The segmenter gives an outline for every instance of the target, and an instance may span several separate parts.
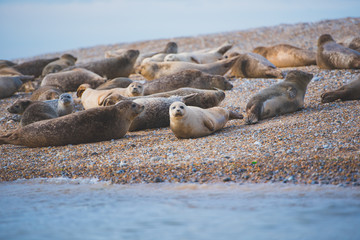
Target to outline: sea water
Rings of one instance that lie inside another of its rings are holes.
[[[19,180],[14,182],[0,182],[0,240],[23,239],[30,240],[55,239],[157,239],[258,239],[315,239],[319,240],[340,239],[360,239],[360,189],[355,187],[319,186],[305,186],[281,184],[165,184],[154,184],[118,185],[91,179],[82,179],[74,180],[60,178],[52,179]]]

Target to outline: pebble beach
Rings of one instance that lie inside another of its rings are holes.
[[[308,86],[304,108],[297,112],[263,120],[254,125],[245,125],[244,119],[229,121],[224,129],[209,136],[195,139],[177,139],[169,128],[151,129],[135,132],[129,132],[121,139],[88,144],[70,145],[57,147],[30,148],[11,145],[0,145],[0,181],[10,181],[21,179],[67,177],[72,179],[83,178],[91,178],[123,184],[134,183],[219,183],[223,182],[252,183],[327,184],[345,186],[360,186],[360,101],[337,102],[322,104],[319,97],[323,92],[335,89],[353,80],[359,74],[360,70],[324,70],[314,66],[280,69],[285,72],[296,69],[311,73],[315,76]],[[239,31],[197,36],[166,39],[92,47],[65,51],[78,57],[78,63],[102,59],[106,51],[122,48],[139,50],[144,53],[159,51],[170,41],[175,41],[179,47],[179,52],[218,47],[226,41],[234,42],[234,47],[228,51],[249,52],[256,47],[286,43],[299,47],[316,51],[318,37],[322,34],[330,33],[337,42],[360,33],[360,18],[345,18],[311,23],[287,24]],[[226,96],[219,106],[245,114],[245,107],[251,96],[260,90],[280,81],[282,79],[260,79],[240,78],[231,80],[234,89],[226,91]],[[0,135],[8,134],[19,127],[19,122],[14,121],[14,116],[7,112],[6,108],[19,98],[28,97],[29,93],[18,92],[10,98],[0,99]],[[59,56],[63,53],[50,53],[35,58]],[[142,76],[133,74],[129,77],[134,80],[145,80]],[[19,62],[31,59],[15,59]]]

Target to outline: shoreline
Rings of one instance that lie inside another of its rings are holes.
[[[305,98],[305,107],[300,111],[261,121],[254,125],[245,125],[244,120],[228,122],[224,129],[206,137],[180,140],[175,137],[169,128],[152,129],[135,132],[128,132],[122,139],[88,144],[70,145],[59,147],[29,148],[10,145],[0,145],[0,181],[11,181],[22,178],[29,179],[41,177],[96,178],[114,183],[156,183],[160,182],[209,183],[233,182],[238,183],[273,183],[316,184],[354,186],[360,186],[360,101],[335,102],[326,104],[320,104],[320,94],[326,90],[335,89],[352,80],[355,75],[360,74],[360,70],[322,70],[315,66],[281,69],[284,71],[297,69],[313,73],[314,79],[310,82]],[[250,51],[255,46],[285,43],[308,49],[316,50],[317,37],[324,33],[329,33],[337,40],[360,31],[360,18],[346,18],[312,23],[286,24],[236,32],[172,39],[177,42],[182,51],[218,46],[227,40],[233,40],[235,46],[229,51]],[[243,112],[247,102],[254,93],[280,80],[276,79],[242,79],[231,79],[234,88],[226,93],[225,99],[219,106]],[[4,114],[0,119],[0,135],[9,133],[15,129],[19,123],[12,121],[12,115],[6,111],[6,107],[24,94],[20,93],[8,98],[0,100],[0,109]],[[105,46],[69,51],[83,61],[90,61],[104,56],[104,52],[112,49],[115,45]],[[164,47],[168,39],[122,44],[122,48],[134,48],[146,52],[155,51]],[[130,79],[143,80],[140,75],[131,75]],[[52,57],[51,53],[41,57]]]

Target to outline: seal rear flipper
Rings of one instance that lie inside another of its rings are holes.
[[[344,95],[344,91],[342,91],[336,90],[338,91],[326,92],[322,94],[321,95],[321,103],[327,103],[332,102],[338,99],[342,99],[340,98]]]
[[[5,144],[14,144],[13,142],[17,140],[18,137],[16,133],[11,133],[6,135],[0,136],[0,145]]]
[[[192,62],[197,63],[195,64],[200,64],[200,62],[195,58],[197,57],[191,56],[191,58],[190,58]]]
[[[229,111],[229,120],[238,119],[243,119],[244,117],[243,115],[237,112],[233,111]]]
[[[209,131],[213,132],[214,130],[215,132],[215,128],[213,122],[208,119],[205,119],[203,122],[204,126],[209,129]]]
[[[280,79],[284,78],[284,76],[281,70],[280,70],[276,68],[274,69],[266,70],[265,73],[266,77],[273,78],[273,77],[278,78],[282,78]]]

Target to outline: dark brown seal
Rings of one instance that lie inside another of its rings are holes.
[[[144,85],[144,95],[148,95],[156,93],[170,91],[178,89],[178,88],[187,87],[203,89],[212,89],[217,88],[223,90],[228,90],[232,89],[233,85],[223,76],[207,74],[202,72],[198,70],[185,70],[171,75],[160,78],[156,80],[146,82]]]
[[[358,75],[356,80],[353,81],[345,85],[334,91],[332,91],[326,92],[321,95],[321,102],[324,103],[332,102],[339,99],[339,100],[343,101],[354,100],[360,100],[360,75]]]
[[[80,85],[85,83],[90,84],[91,88],[95,88],[104,83],[106,79],[86,69],[81,68],[77,68],[70,71],[64,71],[56,73],[46,75],[42,81],[40,86],[54,86],[61,89],[66,92],[71,91],[76,91]]]
[[[267,88],[262,90],[253,96],[251,98],[246,107],[246,112],[247,116],[245,120],[247,124],[253,124],[258,122],[259,120],[273,117],[277,115],[294,112],[302,108],[304,104],[304,98],[308,84],[311,80],[313,76],[312,74],[297,70],[293,70],[288,72],[284,81],[273,85]]]
[[[52,119],[58,117],[58,113],[57,112],[50,104],[40,101],[33,101],[26,99],[19,99],[14,102],[7,110],[11,113],[18,114],[22,115],[20,123],[22,127],[38,121],[49,119]]]
[[[15,65],[10,68],[12,68],[19,72],[23,75],[31,75],[35,77],[36,78],[42,75],[42,72],[45,66],[51,62],[55,61],[59,59],[57,56],[56,58],[44,59],[38,59],[24,62],[20,64]]]
[[[0,138],[0,144],[6,144],[21,145],[29,147],[62,146],[60,145],[87,143],[103,141],[121,138],[126,134],[132,121],[139,113],[143,111],[143,106],[142,106],[131,101],[122,101],[113,106],[91,109],[74,113],[61,117],[53,119],[41,121],[30,124]]]
[[[316,53],[309,50],[303,49],[287,44],[279,44],[274,46],[264,47],[258,47],[253,49],[253,53],[256,53],[263,56],[277,67],[295,67],[312,65],[316,65]]]
[[[229,77],[244,78],[283,78],[281,70],[276,68],[272,63],[262,56],[258,54],[254,53],[245,53],[243,54],[239,54],[237,60],[231,68],[228,74]]]
[[[116,57],[112,58],[107,58],[99,60],[81,64],[77,64],[73,67],[67,68],[63,70],[70,70],[76,68],[84,68],[93,72],[99,75],[108,79],[111,79],[119,77],[128,77],[132,73],[134,66],[136,60],[139,54],[139,50],[128,50]]]
[[[319,37],[318,42],[318,48],[316,58],[317,64],[320,68],[327,69],[360,69],[360,53],[352,49],[343,46],[335,42],[333,38],[328,34],[324,34]]]
[[[60,58],[59,60],[54,61],[50,63],[45,66],[42,72],[42,76],[45,76],[50,73],[55,73],[60,71],[70,66],[73,66],[77,60],[77,58],[70,54],[63,54]]]

